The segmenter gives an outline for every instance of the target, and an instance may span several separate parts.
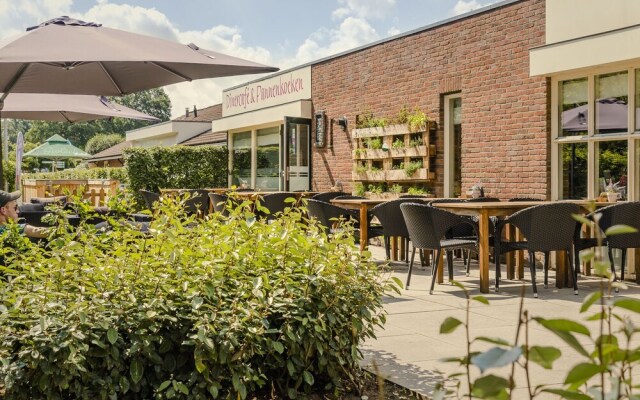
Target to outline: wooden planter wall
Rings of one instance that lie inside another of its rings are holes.
[[[354,182],[386,182],[390,184],[401,184],[426,183],[435,179],[435,174],[430,167],[430,158],[435,157],[435,144],[430,144],[430,128],[435,128],[432,122],[421,132],[410,132],[406,125],[394,125],[382,128],[370,128],[356,129],[352,131],[353,149],[352,157],[354,162],[352,176]],[[422,161],[423,166],[409,177],[404,169],[394,169],[394,165],[402,163],[406,166],[410,161]],[[370,138],[380,138],[387,150],[379,149],[369,149],[366,144]],[[422,137],[422,145],[416,146],[410,146],[411,138]],[[404,141],[404,148],[393,148],[393,142],[398,139]],[[380,170],[372,170],[373,166]]]
[[[25,203],[29,203],[32,198],[42,198],[60,196],[64,195],[69,192],[76,194],[81,194],[85,199],[89,199],[94,206],[100,206],[105,205],[109,198],[115,194],[119,186],[119,180],[99,179],[80,180],[64,179],[55,180],[41,179],[24,179],[22,183],[22,189],[23,195],[21,200]]]

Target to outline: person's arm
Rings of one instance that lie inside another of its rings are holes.
[[[27,237],[36,238],[47,238],[49,234],[49,228],[41,227],[37,227],[29,225],[25,225],[24,230],[24,232]]]

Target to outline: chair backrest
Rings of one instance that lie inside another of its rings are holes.
[[[498,202],[501,200],[500,199],[493,197],[480,197],[476,198],[469,198],[464,201],[468,202]]]
[[[409,234],[409,238],[415,247],[438,250],[441,246],[441,239],[445,237],[446,233],[451,230],[454,226],[465,223],[469,224],[470,221],[462,217],[447,211],[428,205],[408,202],[400,205],[400,206]]]
[[[333,199],[337,200],[341,200],[358,199],[364,199],[366,198],[362,196],[352,195],[341,195],[333,198]]]
[[[208,193],[208,196],[213,207],[214,212],[219,213],[224,216],[229,216],[229,211],[227,208],[227,202],[229,201],[229,197],[223,194],[213,193]]]
[[[308,199],[307,204],[307,212],[309,217],[318,220],[321,225],[322,226],[330,230],[338,222],[337,220],[343,219],[347,221],[353,220],[359,223],[359,220],[356,214],[350,210],[325,202],[314,199]]]
[[[332,199],[339,196],[348,195],[348,193],[347,193],[339,191],[337,192],[324,192],[316,194],[310,198],[321,201],[325,202],[329,202]]]
[[[525,197],[517,197],[507,200],[510,202],[520,202],[539,201],[544,201],[544,200],[539,198]]]
[[[204,190],[196,189],[187,189],[181,191],[180,194],[189,193],[190,197],[185,201],[184,205],[186,213],[190,215],[197,214],[195,215],[203,216],[207,214],[209,205],[209,201],[208,192]]]
[[[142,196],[148,209],[148,210],[153,211],[154,209],[154,203],[160,200],[160,194],[153,192],[145,190],[139,190],[139,192]]]
[[[636,228],[639,232],[613,235],[607,236],[608,245],[612,248],[618,248],[622,249],[633,248],[640,248],[640,202],[630,202],[618,203],[608,206],[596,211],[596,213],[600,213],[599,226],[604,232],[610,227],[616,225],[626,225]]]
[[[282,192],[278,192],[276,193],[267,193],[262,196],[261,205],[269,210],[269,214],[265,214],[264,216],[268,220],[272,220],[278,217],[278,215],[283,213],[287,207],[292,208],[295,203],[285,201],[291,198],[296,199],[296,195],[294,193]]]
[[[506,218],[505,222],[509,223],[515,226],[520,230],[527,240],[529,249],[533,251],[544,251],[569,250],[572,245],[577,224],[577,221],[573,218],[573,214],[578,214],[580,210],[579,205],[572,203],[551,203],[529,207],[519,211]]]
[[[461,203],[466,201],[466,199],[454,198],[439,198],[441,199],[436,199],[429,201],[428,205],[438,204],[443,203]]]
[[[411,198],[400,198],[402,199],[393,200],[382,203],[375,206],[371,209],[371,213],[379,220],[382,226],[384,236],[396,236],[408,238],[409,234],[407,228],[400,206],[402,203],[409,203],[416,200]]]

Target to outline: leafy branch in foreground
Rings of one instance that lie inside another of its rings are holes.
[[[454,283],[463,290],[467,300],[465,322],[449,316],[441,325],[440,332],[448,335],[461,326],[466,330],[466,354],[461,357],[448,358],[443,361],[458,364],[463,368],[463,372],[450,374],[447,379],[439,384],[434,395],[434,399],[441,399],[448,395],[463,398],[494,399],[514,399],[516,368],[523,369],[528,398],[553,395],[566,399],[578,400],[601,399],[640,399],[639,385],[634,382],[635,371],[640,364],[640,348],[636,346],[638,329],[634,322],[634,314],[640,314],[640,299],[613,296],[613,289],[626,288],[623,283],[617,282],[610,271],[610,262],[601,252],[603,237],[597,226],[600,216],[596,211],[591,219],[580,216],[574,216],[581,223],[590,225],[597,238],[598,246],[583,253],[582,260],[592,262],[595,274],[601,277],[598,290],[588,295],[584,300],[580,309],[586,323],[564,318],[550,319],[531,315],[524,305],[524,285],[522,289],[516,333],[513,341],[492,337],[470,338],[469,313],[471,301],[489,302],[482,296],[471,297],[466,289],[459,283]],[[558,347],[533,344],[529,341],[532,322],[554,334],[574,351],[582,357],[581,361],[572,366],[561,385],[543,384],[532,386],[533,364],[551,371],[557,361],[562,362],[562,352]],[[634,228],[622,225],[615,225],[603,232],[607,237],[636,232]],[[493,347],[483,351],[473,351],[473,345],[478,342],[492,343]],[[506,377],[486,372],[509,366]],[[476,367],[480,376],[472,380]],[[462,380],[466,383],[466,390],[462,391]],[[594,322],[597,327],[589,328]]]

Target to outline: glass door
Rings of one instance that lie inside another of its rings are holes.
[[[281,177],[281,186],[283,191],[291,191],[310,190],[311,186],[310,153],[311,155],[311,119],[299,118],[285,117],[284,126],[283,149],[282,160],[283,158]]]

